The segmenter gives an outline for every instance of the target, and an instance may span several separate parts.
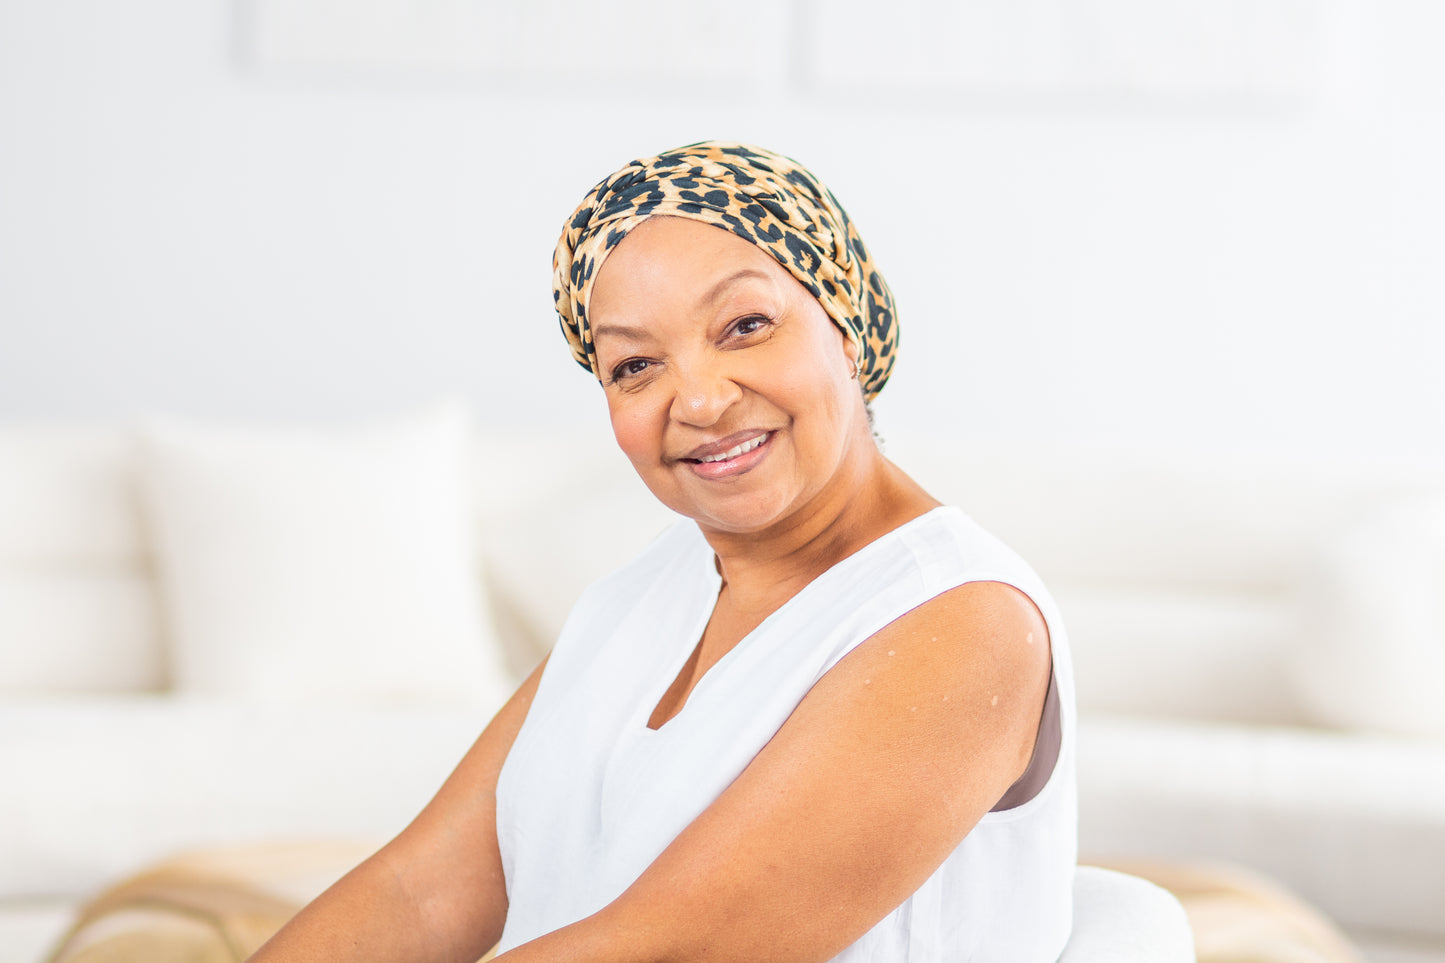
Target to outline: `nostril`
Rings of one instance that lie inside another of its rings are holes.
[[[673,388],[671,413],[674,419],[694,425],[707,426],[712,424],[742,398],[742,391],[737,382],[727,375],[713,370],[685,370],[679,366]]]

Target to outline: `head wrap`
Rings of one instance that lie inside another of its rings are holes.
[[[824,310],[854,347],[859,380],[870,401],[882,389],[894,364],[898,336],[892,295],[847,215],[832,193],[811,173],[791,159],[754,146],[710,140],[634,161],[595,185],[567,222],[554,253],[553,301],[576,360],[601,380],[587,313],[593,284],[605,258],[629,232],[652,215],[676,216],[717,226],[766,250],[817,298]]]

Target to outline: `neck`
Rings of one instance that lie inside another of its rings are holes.
[[[843,461],[837,474],[822,491],[787,519],[758,533],[704,532],[716,556],[729,604],[769,613],[826,570],[893,529],[939,504],[881,454],[870,435],[854,441],[859,448]]]

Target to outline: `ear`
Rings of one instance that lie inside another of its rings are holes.
[[[838,336],[844,366],[851,380],[858,381],[860,374],[857,343],[838,325],[834,322],[833,327]]]

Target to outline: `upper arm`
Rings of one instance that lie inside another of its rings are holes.
[[[474,959],[496,943],[506,919],[507,899],[496,827],[496,787],[500,771],[528,712],[545,666],[545,659],[494,717],[426,807],[409,826],[374,857],[389,868],[414,903],[429,932],[448,935],[466,943],[467,959]]]
[[[1018,590],[994,581],[961,585],[909,612],[854,649],[815,685],[780,730],[726,791],[679,835],[627,892],[582,926],[589,954],[620,934],[629,959],[644,959],[644,945],[659,947],[658,958],[828,960],[871,928],[922,884],[1027,768],[1050,676],[1048,629],[1034,604]]]

